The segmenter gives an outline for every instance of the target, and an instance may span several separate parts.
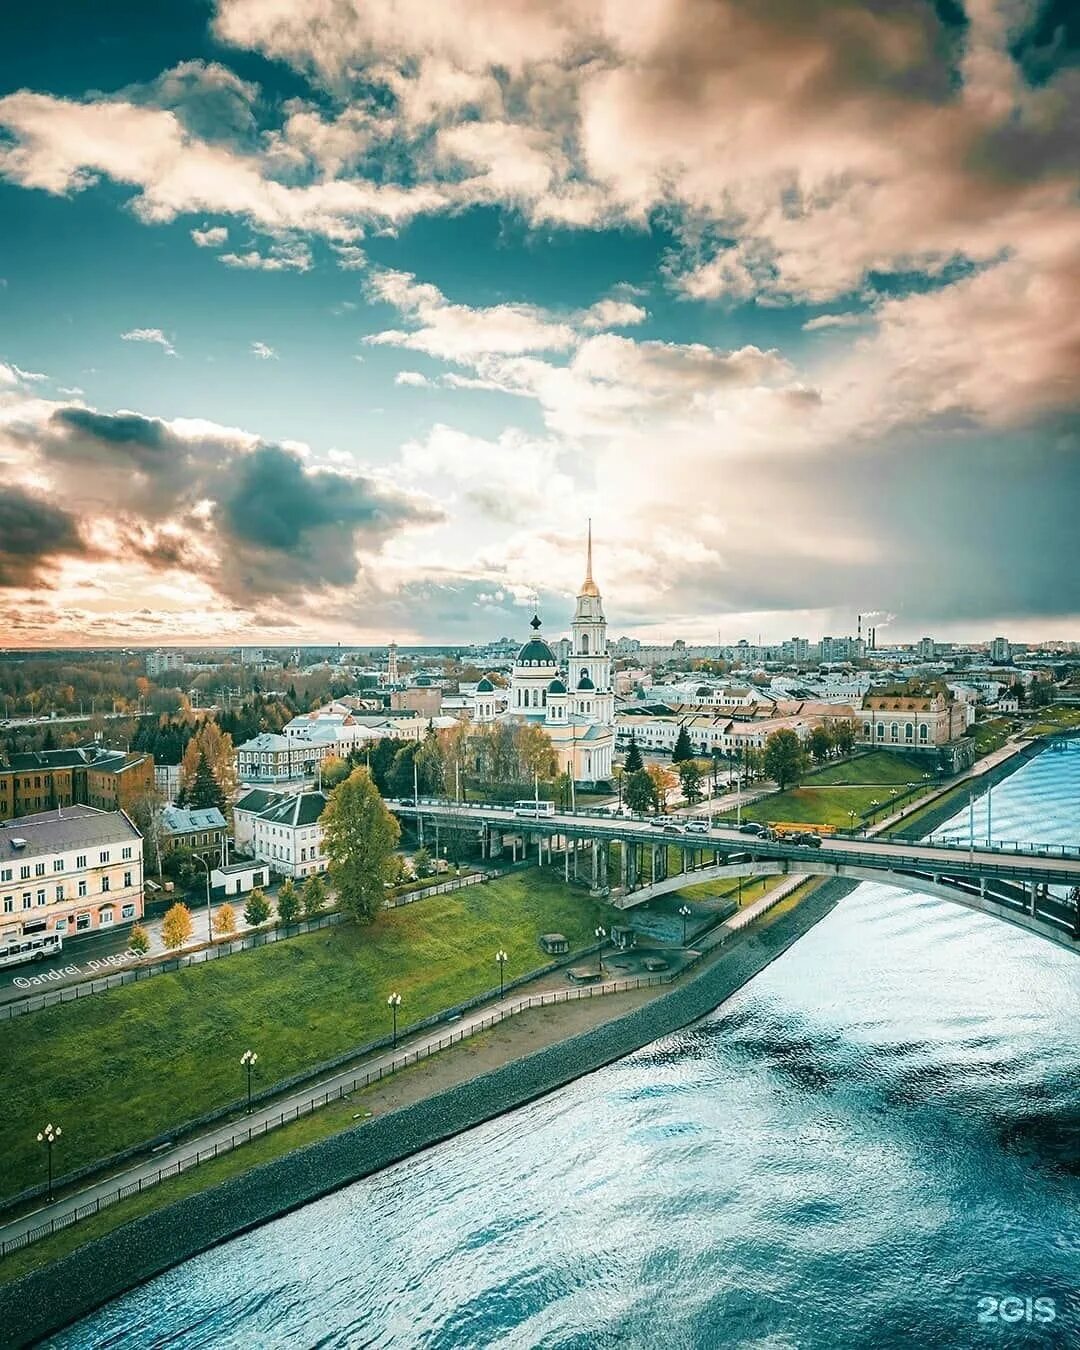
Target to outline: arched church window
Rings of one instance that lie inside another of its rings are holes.
[[[589,654],[589,638],[587,633],[583,633],[581,636],[581,650],[582,654],[587,655]]]
[[[546,690],[542,692],[541,702],[542,706],[547,707],[547,695]]]
[[[588,678],[588,671],[586,667],[582,667],[580,671],[580,679],[584,679]]]

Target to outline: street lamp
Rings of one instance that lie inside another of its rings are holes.
[[[495,956],[495,960],[498,962],[500,970],[500,999],[502,999],[504,992],[504,970],[508,955],[504,950],[500,949]]]
[[[677,912],[682,919],[683,929],[683,947],[685,948],[687,944],[687,928],[688,920],[692,913],[690,907],[684,903],[679,908]]]
[[[213,941],[213,927],[212,922],[210,864],[204,856],[195,854],[194,857],[196,861],[203,865],[206,873],[206,901],[208,932],[208,941]]]
[[[48,1167],[48,1178],[47,1199],[51,1202],[53,1198],[53,1147],[62,1134],[62,1129],[49,1123],[42,1132],[37,1133],[37,1142],[45,1144],[47,1149]]]
[[[607,935],[606,929],[601,926],[597,926],[593,932],[598,941],[597,972],[598,977],[602,974],[602,949],[604,941]]]
[[[244,1052],[240,1060],[242,1067],[246,1069],[247,1083],[247,1113],[250,1114],[252,1110],[252,1078],[254,1067],[258,1058],[257,1053],[249,1049]]]
[[[857,811],[854,809],[850,809],[848,813],[850,822],[850,830],[854,835],[855,829],[855,822],[857,818]]]
[[[401,995],[395,992],[390,994],[387,1000],[387,1005],[391,1011],[393,1022],[392,1047],[396,1050],[397,1040],[397,1026],[398,1010],[402,1002]]]

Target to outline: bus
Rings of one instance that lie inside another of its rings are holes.
[[[516,816],[526,817],[553,816],[556,809],[554,801],[545,799],[527,799],[514,802],[513,811]]]
[[[47,957],[58,956],[62,950],[62,936],[54,932],[31,937],[0,938],[0,967],[14,965],[30,961],[40,961]]]

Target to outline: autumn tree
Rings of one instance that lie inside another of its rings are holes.
[[[214,932],[220,937],[227,937],[236,932],[236,916],[235,911],[231,904],[224,903],[217,911],[214,917],[213,924]]]
[[[673,772],[660,764],[646,766],[644,772],[649,776],[653,783],[655,807],[658,812],[663,812],[666,807],[669,794],[674,788],[677,780]]]
[[[853,719],[847,718],[830,723],[830,731],[838,753],[845,756],[851,754],[856,738],[856,725]]]
[[[291,878],[286,878],[280,886],[277,899],[278,923],[287,928],[296,923],[300,914],[301,902],[296,886]]]
[[[330,791],[347,778],[350,771],[348,763],[339,756],[331,755],[323,759],[320,766],[321,784],[324,791]]]
[[[255,888],[250,893],[244,908],[244,918],[247,925],[256,928],[267,922],[270,916],[271,908],[266,896],[261,888]]]
[[[224,799],[231,799],[237,786],[235,754],[232,736],[221,729],[216,721],[208,718],[204,720],[196,733],[188,742],[183,754],[180,773],[181,789],[187,802],[199,768],[200,757],[205,757],[213,777]]]
[[[190,940],[193,933],[193,920],[190,910],[181,902],[177,902],[165,914],[162,924],[162,941],[167,950],[177,950]]]
[[[142,924],[135,924],[130,931],[128,941],[129,948],[138,955],[145,955],[150,949],[150,937],[147,929]]]
[[[311,920],[317,918],[324,910],[327,900],[327,888],[321,875],[313,872],[306,880],[301,897],[304,920]]]
[[[329,874],[341,906],[360,921],[370,921],[381,906],[384,898],[384,884],[390,878],[390,860],[401,836],[398,822],[387,809],[366,769],[358,768],[331,795],[321,821]]]
[[[805,766],[805,756],[800,740],[795,732],[786,728],[772,733],[766,740],[764,755],[764,768],[767,776],[775,780],[781,792],[791,784],[799,781]]]

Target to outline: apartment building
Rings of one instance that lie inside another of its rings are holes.
[[[143,914],[142,836],[123,811],[105,811],[82,803],[33,814],[0,824],[0,943],[53,932],[66,937],[137,921]]]
[[[155,787],[153,756],[92,746],[12,754],[7,765],[0,765],[0,819],[6,820],[53,808],[84,804],[106,811],[129,810],[139,797]]]
[[[272,871],[281,875],[301,879],[315,873],[325,872],[327,864],[319,821],[327,802],[326,795],[320,792],[301,792],[281,798],[253,817],[251,824],[251,851],[256,859],[268,863]]]

